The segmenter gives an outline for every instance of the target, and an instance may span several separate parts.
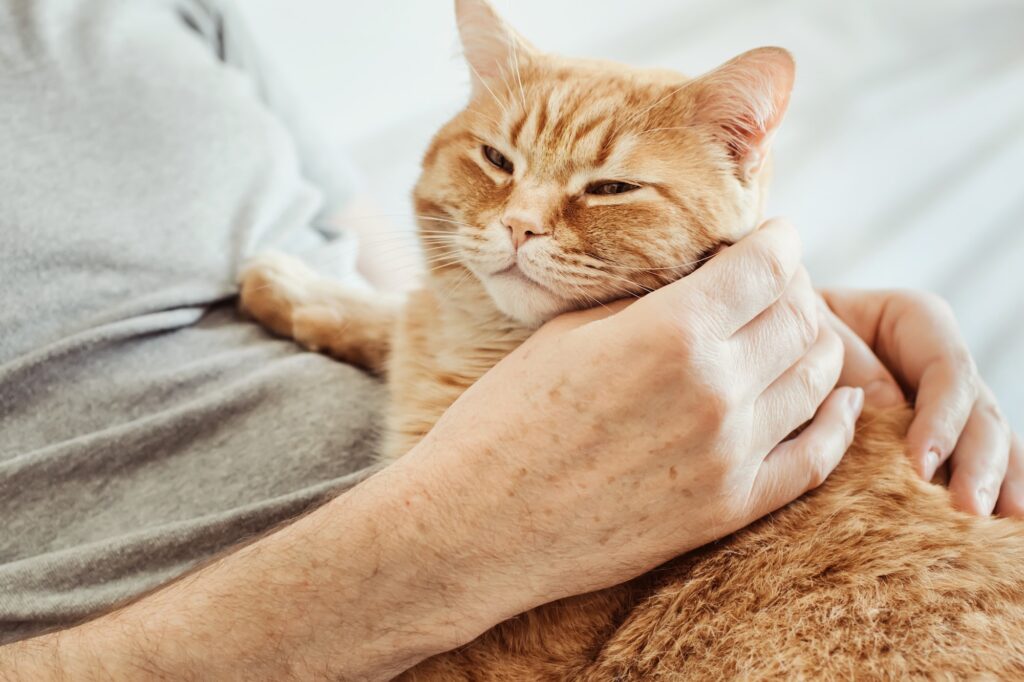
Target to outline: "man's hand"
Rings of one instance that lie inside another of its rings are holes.
[[[482,378],[445,415],[406,464],[421,458],[435,468],[433,488],[451,505],[444,518],[461,518],[444,551],[455,558],[472,547],[467,538],[490,537],[488,550],[468,560],[510,599],[506,616],[550,600],[619,583],[681,553],[739,529],[823,482],[851,443],[863,395],[858,389],[833,390],[842,366],[842,342],[828,325],[818,325],[819,305],[800,259],[798,238],[793,228],[776,220],[720,254],[695,273],[613,313],[603,308],[563,316],[547,325]],[[813,416],[811,424],[791,441],[779,442]],[[516,583],[526,580],[532,589],[524,593]]]
[[[920,475],[930,481],[938,467],[949,459],[951,474],[949,488],[955,505],[962,510],[981,515],[996,512],[1003,515],[1024,517],[1024,448],[1019,437],[1013,434],[991,391],[981,380],[949,306],[935,295],[913,292],[827,291],[822,294],[835,315],[833,325],[844,339],[846,360],[840,384],[866,387],[867,402],[880,407],[904,402],[904,394],[915,403],[915,415],[907,436],[909,453]]]

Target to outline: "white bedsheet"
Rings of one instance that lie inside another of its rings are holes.
[[[802,229],[811,273],[820,284],[866,287],[915,287],[936,290],[952,302],[983,373],[1018,431],[1024,430],[1024,4],[1018,0],[924,0],[840,2],[808,0],[507,0],[496,3],[513,25],[541,48],[699,73],[750,47],[773,44],[791,49],[798,63],[798,78],[790,112],[776,144],[776,182],[770,212],[788,216]],[[410,226],[408,195],[429,136],[464,101],[468,79],[460,59],[449,0],[378,0],[372,4],[326,0],[240,0],[258,37],[339,146],[350,154],[365,173],[367,188],[397,225]]]

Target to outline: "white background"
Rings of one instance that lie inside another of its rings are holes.
[[[797,88],[776,148],[774,193],[770,212],[789,216],[803,232],[809,266],[818,284],[870,287],[916,287],[936,290],[952,302],[982,370],[1018,431],[1024,428],[1024,3],[1014,0],[919,0],[842,2],[810,0],[496,0],[505,18],[540,49],[699,73],[753,46],[780,45],[793,51],[798,64]],[[431,133],[465,102],[469,82],[460,54],[449,0],[382,0],[359,2],[328,0],[238,0],[261,46],[326,132],[325,140],[355,160],[379,206],[399,225],[411,227],[408,196]]]

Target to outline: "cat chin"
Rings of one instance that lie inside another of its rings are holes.
[[[512,277],[500,275],[483,278],[483,283],[488,293],[501,312],[530,328],[536,328],[559,314],[575,309],[571,302],[546,288],[523,277]]]

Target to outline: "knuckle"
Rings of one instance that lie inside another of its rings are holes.
[[[690,328],[687,317],[677,317],[670,315],[646,315],[637,323],[627,327],[618,336],[622,338],[625,344],[634,349],[636,357],[649,359],[656,365],[671,369],[686,366],[694,349],[699,343],[697,336]]]
[[[798,451],[794,453],[796,459],[799,463],[804,475],[806,490],[810,490],[818,487],[823,484],[830,472],[825,459],[818,454],[823,443],[814,441],[800,444]]]
[[[688,317],[680,319],[660,318],[653,321],[657,336],[662,339],[670,340],[672,351],[677,357],[688,359],[691,355],[703,343],[696,320],[701,318],[686,316]]]
[[[1016,518],[1024,518],[1024,485],[1014,483],[1005,486],[1000,497],[998,510],[1001,515]]]
[[[825,375],[821,368],[814,363],[808,362],[804,362],[796,366],[795,370],[795,377],[798,385],[802,393],[813,402],[817,402],[817,398],[821,395],[827,383]]]
[[[894,292],[894,297],[899,304],[901,308],[924,313],[929,319],[946,321],[955,320],[955,312],[947,300],[934,292],[922,290],[903,289]]]
[[[788,268],[780,253],[775,249],[764,246],[758,250],[757,255],[759,265],[764,273],[767,285],[775,292],[780,294],[785,288],[790,278],[790,273]]]
[[[1003,435],[1008,438],[1012,438],[1012,432],[1007,419],[998,406],[994,401],[982,400],[975,407],[980,417],[986,421]]]
[[[790,322],[797,340],[804,350],[810,347],[818,337],[819,323],[815,307],[807,304],[805,300],[798,298],[790,298],[785,303],[785,316]]]
[[[942,297],[930,291],[913,289],[900,289],[895,292],[895,297],[901,302],[915,308],[927,310],[931,312],[938,312],[949,306]]]
[[[814,437],[807,440],[801,444],[803,459],[808,478],[808,489],[815,488],[823,484],[847,450],[854,439],[855,429],[855,419],[843,419],[842,423],[837,423],[825,430],[817,432]]]
[[[945,317],[953,317],[954,313],[953,309],[946,299],[935,293],[931,292],[920,292],[920,299],[922,306],[937,315]]]
[[[820,457],[812,457],[809,462],[808,469],[808,488],[813,489],[822,485],[826,480],[830,473],[824,459]]]
[[[971,389],[975,396],[977,395],[977,370],[975,362],[969,351],[966,347],[958,345],[950,351],[949,362],[955,375],[964,379],[970,384]]]
[[[735,408],[735,401],[729,392],[720,386],[709,386],[703,393],[698,405],[699,417],[702,423],[719,431],[723,430]]]
[[[840,377],[845,359],[845,353],[843,341],[836,331],[827,325],[819,329],[820,341],[824,349],[821,365],[823,380],[821,388],[825,389],[833,387]]]
[[[836,331],[828,326],[824,331],[826,343],[831,352],[829,365],[832,371],[830,384],[834,384],[839,378],[845,359],[845,347],[842,339]]]

